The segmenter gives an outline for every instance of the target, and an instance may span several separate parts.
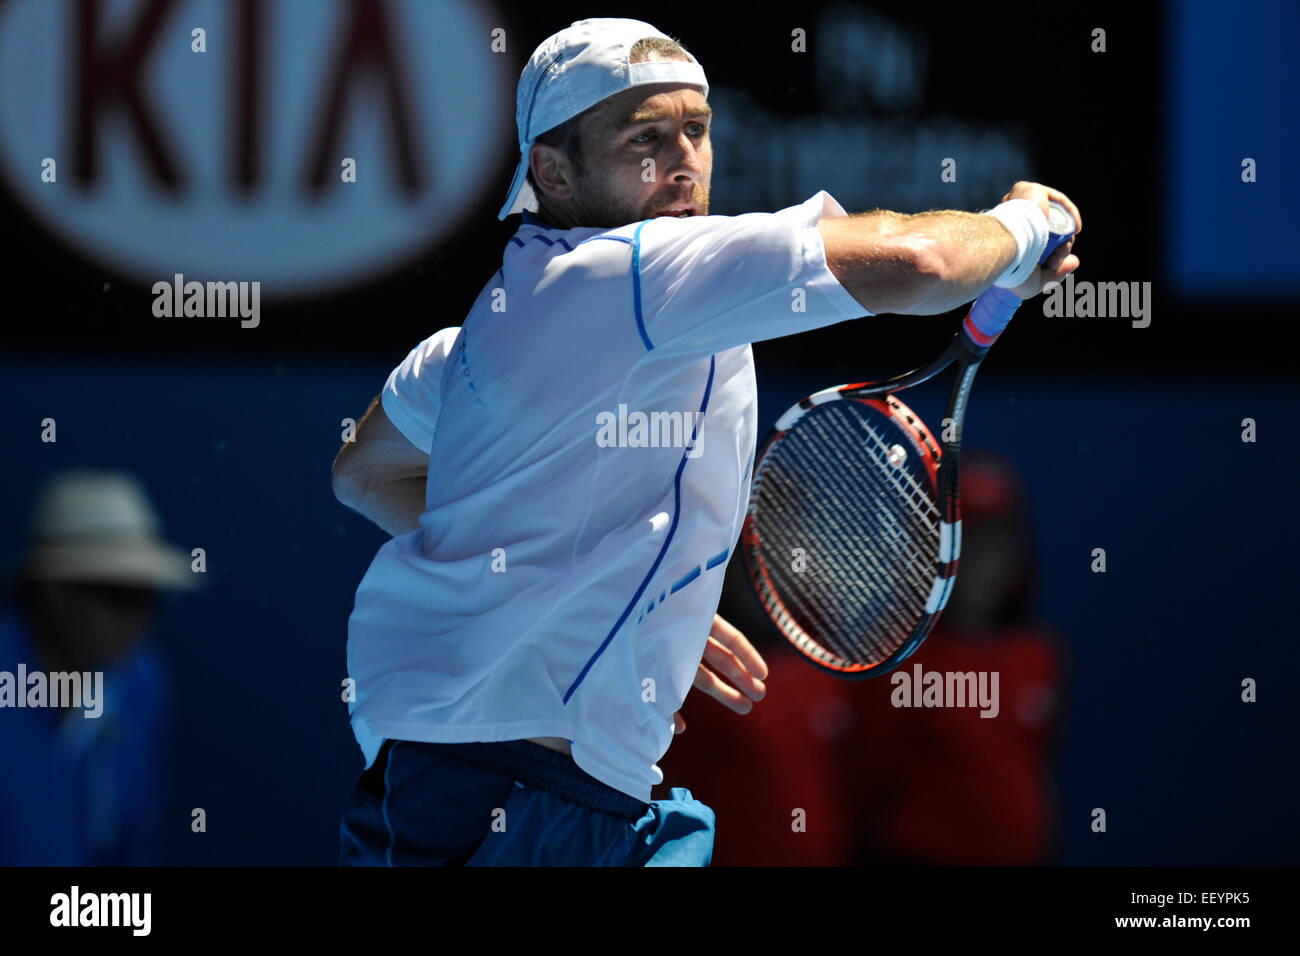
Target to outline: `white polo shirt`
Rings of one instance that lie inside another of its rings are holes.
[[[804,203],[775,213],[649,220],[614,229],[549,229],[530,216],[506,246],[502,267],[481,292],[461,327],[444,329],[421,343],[391,374],[382,393],[383,408],[398,429],[430,457],[425,510],[418,529],[383,544],[359,587],[349,624],[348,673],[357,683],[351,725],[370,767],[385,738],[433,742],[497,741],[545,736],[570,739],[574,761],[587,773],[645,803],[663,777],[656,763],[673,740],[673,716],[692,687],[746,509],[756,444],[756,393],[751,344],[868,314],[829,272],[817,222],[846,212],[823,191]]]

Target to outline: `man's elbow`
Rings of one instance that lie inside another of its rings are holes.
[[[910,267],[917,287],[921,289],[929,289],[939,286],[945,286],[951,283],[957,271],[954,264],[940,249],[936,243],[924,242],[913,245],[910,249]]]
[[[336,462],[331,472],[331,486],[334,497],[342,504],[351,509],[356,510],[357,505],[364,497],[364,486],[353,471],[340,462]]]
[[[857,300],[873,313],[924,314],[946,311],[946,294],[955,272],[953,266],[933,244],[923,240],[913,240],[897,245],[880,255],[877,267],[853,291]]]
[[[912,262],[912,278],[909,301],[906,309],[900,311],[916,315],[937,314],[945,312],[954,307],[953,290],[959,283],[959,265],[932,244],[927,244],[914,251]]]

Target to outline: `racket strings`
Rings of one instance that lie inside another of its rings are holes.
[[[899,520],[900,513],[905,513],[919,519],[925,530],[936,532],[941,519],[930,493],[908,472],[889,463],[889,457],[892,447],[872,424],[859,415],[822,415],[818,423],[831,433],[829,441],[816,442],[809,440],[804,451],[804,460],[813,462],[831,488],[831,493],[823,498],[811,497],[807,504],[819,519],[854,523],[857,537],[845,541],[845,546],[858,558],[876,563],[878,550],[860,547],[862,540],[891,547],[898,558],[907,561],[907,568],[919,568],[918,574],[923,575],[932,570],[933,550],[919,543],[908,524]],[[850,422],[867,445],[864,449],[854,449],[855,435],[843,429]],[[866,451],[872,467],[862,470],[856,451]],[[860,476],[874,485],[865,493],[850,476]],[[877,503],[873,508],[863,508],[864,499]],[[902,438],[891,423],[891,437]],[[864,524],[868,513],[874,520],[873,524]],[[833,449],[833,458],[828,457],[827,449]],[[898,506],[897,498],[903,499],[901,510]],[[810,433],[801,438],[812,439]]]
[[[777,582],[788,609],[802,629],[814,634],[839,658],[868,664],[886,657],[904,641],[924,614],[921,594],[927,582],[912,559],[907,562],[901,575],[876,553],[853,548],[844,552],[837,566],[816,569],[824,550],[806,534],[794,533],[785,541],[766,533],[761,539],[779,555],[789,552],[795,544],[810,545],[813,573],[802,572],[798,581]],[[882,599],[882,595],[892,595],[893,599]]]
[[[810,582],[821,602],[839,602],[845,618],[840,628],[847,634],[862,633],[873,646],[872,653],[880,653],[881,636],[877,632],[883,628],[889,645],[895,647],[905,639],[923,612],[923,602],[916,597],[918,590],[927,585],[928,557],[922,548],[911,545],[910,530],[899,519],[898,512],[882,503],[896,500],[890,495],[898,492],[898,482],[881,482],[883,471],[869,471],[864,476],[870,485],[865,489],[848,487],[851,497],[834,498],[835,507],[844,511],[838,514],[826,507],[813,507],[813,520],[833,527],[836,522],[848,537],[841,566],[851,577],[842,583],[852,587],[871,588],[873,584],[887,588],[894,600],[858,605],[844,601],[833,589],[837,582],[831,577],[814,577]],[[865,494],[867,500],[877,502],[874,507],[860,508],[853,500]],[[908,497],[906,504],[911,508],[919,503]],[[881,457],[881,467],[892,467]],[[862,542],[870,542],[872,547],[864,547]]]
[[[862,416],[849,416],[860,428],[864,438],[873,443],[876,453],[874,460],[881,469],[881,473],[888,476],[896,491],[908,499],[908,503],[922,513],[925,509],[926,504],[932,502],[930,491],[907,470],[891,466],[886,470],[892,448],[877,430]],[[938,508],[933,508],[935,522],[939,520]],[[897,437],[897,426],[891,426],[893,432]]]
[[[795,626],[816,644],[823,659],[840,666],[869,665],[885,659],[908,639],[926,614],[925,607],[936,574],[941,516],[927,474],[898,425],[870,406],[843,399],[811,410],[765,454],[755,478],[751,514],[762,561],[775,593],[765,600],[780,599]],[[895,443],[906,449],[907,460],[896,464],[889,459]],[[796,549],[803,549],[804,563],[795,564]]]
[[[807,509],[810,521],[820,526],[837,528],[846,536],[837,548],[844,556],[843,567],[848,571],[865,567],[871,576],[882,579],[895,573],[912,585],[912,590],[900,590],[897,595],[908,612],[915,614],[921,608],[912,595],[923,583],[929,567],[924,549],[910,545],[909,530],[898,520],[897,512],[881,505],[862,509],[853,502],[862,497],[878,502],[888,501],[893,488],[879,483],[876,472],[867,472],[866,476],[871,488],[847,488],[851,496],[835,495],[810,500]],[[806,583],[823,602],[836,598],[828,589],[831,580],[813,575]],[[862,541],[871,541],[875,547],[863,547]],[[850,606],[845,609],[851,614],[854,609]],[[882,554],[882,549],[888,549],[889,554]],[[906,623],[898,614],[900,624]],[[884,611],[896,610],[887,606]]]

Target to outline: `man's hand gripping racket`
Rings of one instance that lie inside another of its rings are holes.
[[[813,663],[840,676],[856,679],[887,673],[908,657],[928,635],[947,601],[957,572],[961,535],[958,463],[966,403],[977,367],[1023,299],[1039,293],[1045,280],[1058,279],[1079,265],[1069,252],[1078,214],[1063,196],[1036,184],[1020,184],[1005,198],[1049,199],[1048,244],[1030,278],[1013,290],[993,286],[975,301],[948,349],[931,364],[882,382],[842,385],[809,395],[782,415],[764,442],[756,464],[741,545],[747,570],[765,611],[792,645]],[[893,393],[928,380],[955,362],[957,371],[939,438]]]

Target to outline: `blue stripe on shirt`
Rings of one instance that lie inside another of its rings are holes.
[[[632,270],[635,318],[638,330],[647,350],[652,350],[653,346],[647,335],[643,321],[641,291],[640,262],[640,233],[649,220],[645,220],[639,224],[633,235],[633,247]]]
[[[675,593],[690,583],[695,579],[700,576],[701,570],[698,565],[671,586],[670,593]]]
[[[689,448],[681,457],[674,481],[674,515],[665,540],[653,564],[620,617],[564,695],[562,703],[566,705],[591,668],[610,643],[639,601],[659,567],[671,543],[680,515],[681,478],[688,460]],[[692,436],[693,448],[707,408],[715,373],[716,357],[711,357],[709,373],[700,409]]]

